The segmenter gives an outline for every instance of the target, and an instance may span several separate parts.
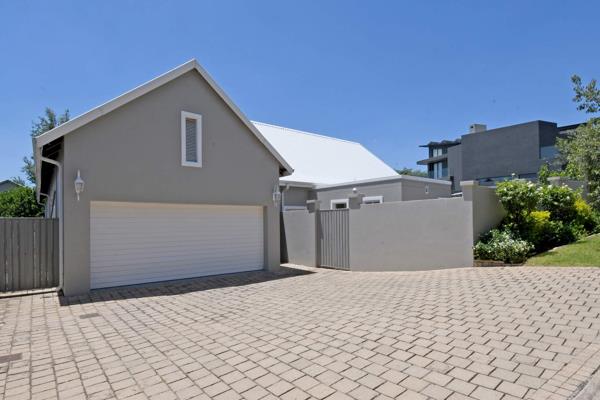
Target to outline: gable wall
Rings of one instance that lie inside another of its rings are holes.
[[[265,211],[266,265],[272,268],[279,267],[279,231],[278,216],[272,201],[272,191],[278,180],[279,164],[263,145],[210,87],[196,71],[192,71],[65,136],[64,140],[65,234],[65,294],[77,294],[89,291],[89,233],[90,201],[121,201],[212,204],[263,205]],[[180,126],[181,110],[202,115],[202,168],[181,166],[181,139]],[[85,184],[85,190],[78,203],[72,186],[79,169]]]

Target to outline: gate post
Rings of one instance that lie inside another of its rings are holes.
[[[314,260],[313,264],[315,267],[319,267],[320,253],[320,237],[321,233],[320,224],[320,200],[307,200],[307,207],[309,214],[312,214],[314,221],[314,250]]]

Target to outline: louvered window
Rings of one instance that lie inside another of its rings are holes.
[[[182,112],[181,119],[181,134],[182,156],[182,166],[188,166],[201,167],[202,163],[202,144],[201,115],[187,112]]]

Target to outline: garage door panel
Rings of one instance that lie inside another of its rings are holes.
[[[95,288],[228,273],[262,269],[264,262],[263,220],[262,207],[252,206],[233,206],[92,202],[91,211],[91,287]]]

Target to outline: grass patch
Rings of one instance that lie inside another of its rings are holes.
[[[544,253],[542,253],[531,258],[526,262],[526,265],[539,266],[593,266],[600,267],[600,233],[586,238],[571,244],[562,246]]]

